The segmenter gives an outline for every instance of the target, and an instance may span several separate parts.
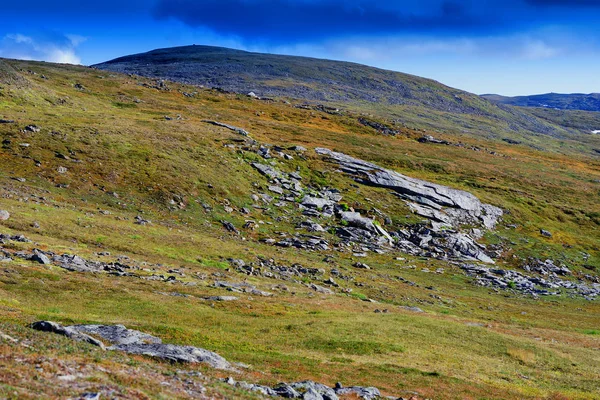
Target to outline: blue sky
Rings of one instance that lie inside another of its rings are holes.
[[[410,0],[406,1],[374,0],[99,0],[92,2],[69,0],[29,0],[25,2],[8,2],[2,6],[0,32],[0,57],[30,59],[90,65],[124,55],[165,47],[193,44],[217,45],[254,51],[308,56],[351,61],[436,79],[448,85],[476,93],[494,93],[513,95],[553,92],[570,93],[600,92],[600,0]]]

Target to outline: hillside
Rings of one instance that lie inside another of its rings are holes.
[[[143,399],[237,398],[372,399],[597,399],[600,395],[597,383],[600,370],[600,160],[584,152],[548,152],[501,140],[398,125],[367,110],[337,112],[327,107],[303,106],[302,102],[266,101],[239,94],[84,67],[0,59],[0,398],[110,398]],[[551,149],[578,149],[578,142],[544,136],[542,143]],[[465,115],[452,113],[457,122]]]
[[[480,96],[490,101],[499,104],[524,107],[538,107],[562,110],[576,110],[600,112],[600,93],[582,94],[568,94],[548,93],[546,94],[510,97],[492,94],[485,94]]]
[[[123,57],[93,66],[105,70],[169,80],[244,94],[252,92],[260,97],[293,99],[315,103],[326,103],[331,106],[363,112],[367,111],[385,119],[394,125],[418,129],[432,129],[451,133],[499,139],[508,138],[537,147],[548,148],[544,136],[576,140],[590,132],[573,126],[565,126],[536,116],[527,110],[490,102],[479,96],[445,86],[435,81],[397,72],[389,71],[352,63],[301,57],[254,53],[224,48],[197,45],[154,50],[146,53]],[[600,128],[600,113],[594,118]]]

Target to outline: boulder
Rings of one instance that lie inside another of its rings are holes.
[[[10,213],[8,211],[4,210],[0,210],[0,221],[5,221],[9,219],[10,217]]]
[[[540,229],[540,234],[545,237],[551,238],[553,236],[552,233],[546,230],[542,229]]]
[[[335,392],[338,395],[354,395],[362,399],[366,400],[370,400],[377,399],[381,397],[381,393],[378,389],[374,387],[369,387],[353,386],[351,387],[344,387],[336,388]]]
[[[51,260],[42,252],[36,249],[37,250],[34,250],[32,255],[29,259],[33,261],[37,262],[41,264],[47,265],[51,264]]]

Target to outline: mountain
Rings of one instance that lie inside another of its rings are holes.
[[[217,47],[195,45],[155,50],[141,54],[127,56],[93,66],[100,69],[173,81],[245,94],[252,92],[261,97],[275,97],[322,103],[362,112],[367,111],[399,126],[422,129],[431,129],[463,134],[501,139],[505,138],[539,147],[546,147],[545,141],[535,136],[544,135],[562,138],[571,138],[580,134],[586,134],[600,126],[600,114],[595,115],[589,126],[562,126],[559,121],[539,117],[524,109],[493,103],[477,95],[449,87],[429,79],[352,63],[301,57],[255,53]]]
[[[538,107],[562,110],[578,110],[600,112],[600,93],[580,94],[567,94],[550,93],[544,94],[525,96],[508,97],[494,94],[485,94],[480,96],[494,103],[501,104],[524,107]]]
[[[499,138],[396,125],[388,114],[425,119],[436,111],[424,104],[374,113],[377,103],[352,102],[342,108],[305,104],[306,100],[274,101],[174,82],[78,66],[0,59],[0,398],[15,399],[255,399],[259,398],[366,399],[598,399],[598,361],[600,357],[600,159],[576,146],[600,149],[597,135],[582,135],[583,142],[524,132],[521,139],[538,141],[540,149],[500,139],[516,138],[495,125]],[[469,114],[446,111],[437,123],[476,124]],[[432,82],[408,77],[442,93],[461,93]],[[553,111],[546,124],[554,126],[563,112]],[[475,97],[471,104],[491,104]]]

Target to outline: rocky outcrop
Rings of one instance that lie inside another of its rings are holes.
[[[375,164],[360,160],[344,154],[323,148],[316,148],[317,154],[325,156],[339,164],[340,170],[355,178],[355,180],[364,184],[392,189],[400,197],[415,208],[419,214],[438,221],[447,223],[455,227],[467,223],[479,223],[492,230],[502,214],[502,209],[483,203],[476,197],[468,192],[409,177],[396,172],[379,167]]]
[[[461,269],[468,275],[474,278],[477,284],[498,289],[510,290],[535,297],[552,295],[557,296],[566,295],[571,297],[576,296],[581,296],[587,300],[593,301],[600,296],[600,284],[579,282],[559,278],[559,275],[570,275],[570,270],[565,267],[555,266],[551,260],[530,260],[528,264],[523,267],[524,271],[538,272],[541,276],[530,275],[514,270],[494,268],[489,268],[477,265],[467,264],[460,265]]]
[[[89,343],[110,350],[122,351],[131,354],[137,354],[174,362],[197,363],[205,363],[216,369],[229,370],[234,370],[233,366],[225,359],[216,353],[198,347],[167,344],[163,344],[160,338],[136,330],[128,329],[122,325],[83,325],[63,326],[57,323],[49,321],[37,321],[30,326],[34,329],[59,334],[75,340]],[[94,337],[98,337],[110,343],[111,347],[105,347],[103,342]]]
[[[272,387],[234,380],[230,377],[223,380],[228,384],[245,390],[262,394],[267,396],[309,400],[338,400],[340,396],[353,396],[349,398],[356,398],[366,400],[371,400],[381,398],[381,393],[377,388],[356,386],[344,387],[341,383],[337,383],[334,388],[328,386],[320,383],[309,380],[291,383],[281,383]]]

